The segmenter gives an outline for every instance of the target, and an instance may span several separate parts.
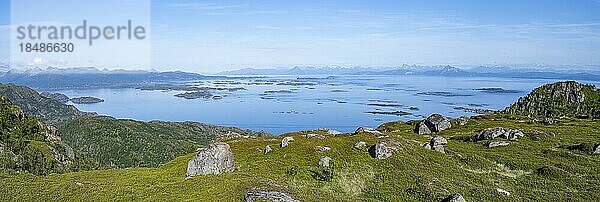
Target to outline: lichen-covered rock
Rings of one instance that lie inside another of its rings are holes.
[[[215,174],[219,174],[233,172],[235,169],[235,165],[233,153],[230,150],[230,146],[226,143],[220,142],[210,144],[207,148],[200,150],[194,158],[188,162],[188,166],[186,174],[186,178],[198,175]]]
[[[280,145],[282,148],[288,146],[290,142],[294,141],[293,137],[284,137],[282,140]]]
[[[247,192],[244,197],[245,202],[265,201],[282,202],[300,202],[291,195],[290,194],[281,192],[264,190],[260,189],[254,189],[247,191]]]
[[[422,121],[417,124],[414,130],[415,133],[423,135],[427,134],[431,134],[433,132],[438,132],[451,128],[451,124],[450,119],[438,114],[432,114],[426,119]]]
[[[418,123],[415,129],[415,132],[420,135],[425,135],[433,133],[431,131],[425,122],[426,121],[422,121]]]
[[[466,202],[466,201],[461,194],[456,193],[451,195],[450,195],[441,201],[444,202]]]
[[[370,147],[369,150],[370,155],[374,158],[381,159],[385,159],[390,157],[395,153],[402,150],[403,148],[402,144],[398,142],[392,141],[386,141],[388,142],[384,142],[376,144]]]

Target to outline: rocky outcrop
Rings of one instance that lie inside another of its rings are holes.
[[[446,139],[440,136],[436,136],[432,138],[431,139],[428,143],[423,144],[422,147],[443,153],[445,153],[444,145],[445,145],[448,143]]]
[[[600,118],[600,92],[595,86],[582,84],[572,81],[560,82],[545,85],[535,89],[526,96],[521,98],[515,103],[504,110],[504,113],[524,115],[532,117],[548,118],[571,117],[587,117]]]
[[[232,172],[236,169],[233,154],[230,150],[230,147],[227,143],[219,142],[216,143],[210,144],[207,148],[200,150],[194,158],[188,162],[188,165],[186,174],[186,178],[189,178],[198,175],[215,174],[219,174]]]
[[[451,128],[451,123],[449,119],[441,115],[437,114],[432,114],[426,119],[422,121],[417,124],[415,129],[414,130],[416,133],[421,135],[430,134],[433,132],[438,132]]]
[[[368,133],[378,135],[383,135],[383,133],[380,133],[382,132],[375,130],[377,129],[366,127],[359,127],[354,133],[355,135],[361,133]]]
[[[254,189],[247,191],[247,192],[244,197],[245,202],[269,201],[278,202],[300,202],[291,195],[287,193],[279,192],[275,191],[271,191],[260,189]]]
[[[466,202],[466,201],[461,194],[456,193],[451,195],[450,195],[443,199],[442,202]]]
[[[281,141],[280,147],[283,148],[288,146],[290,142],[293,142],[294,141],[293,137],[284,137]]]
[[[374,145],[369,148],[369,152],[372,158],[383,159],[389,158],[390,157],[395,153],[401,151],[403,148],[402,144],[398,142],[392,141],[389,141],[380,143]]]
[[[524,135],[522,131],[520,130],[511,129],[499,127],[495,127],[497,128],[491,128],[478,132],[473,136],[472,136],[470,141],[475,142],[483,140],[490,140],[499,137],[507,140],[516,141],[518,137],[523,137]]]
[[[508,142],[500,141],[496,141],[488,143],[488,146],[486,147],[490,148],[502,146],[507,146],[511,143]]]

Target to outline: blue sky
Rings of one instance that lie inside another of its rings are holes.
[[[176,69],[199,72],[211,72],[248,67],[264,68],[303,65],[392,66],[404,64],[416,64],[425,65],[448,64],[459,66],[468,66],[498,64],[540,64],[556,66],[565,65],[600,65],[600,0],[506,0],[498,1],[494,0],[384,1],[371,0],[367,1],[334,0],[284,1],[255,0],[251,1],[178,1],[154,0],[151,5],[152,29],[152,68],[162,70]],[[0,0],[0,24],[10,24],[8,0]],[[8,36],[0,40],[0,47],[4,50],[7,46]]]

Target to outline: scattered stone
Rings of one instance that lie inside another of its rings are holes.
[[[494,141],[496,142],[491,142],[488,144],[488,148],[490,148],[502,146],[507,146],[511,143],[508,142],[500,141]]]
[[[328,129],[327,132],[330,136],[331,135],[335,136],[343,134],[342,132],[336,130]]]
[[[294,141],[293,137],[284,137],[281,142],[280,146],[283,148],[287,146],[288,146],[289,143],[293,141]]]
[[[370,155],[374,158],[381,159],[385,159],[391,157],[394,153],[399,151],[402,150],[403,146],[399,142],[391,141],[387,141],[389,142],[384,142],[376,144],[370,147],[369,150]]]
[[[197,175],[218,174],[233,172],[235,169],[235,165],[233,153],[230,150],[230,146],[226,143],[221,142],[217,142],[209,145],[208,147],[198,152],[198,153],[193,159],[188,162],[188,166],[186,174],[186,179]]]
[[[435,145],[437,146],[432,146],[432,150],[442,153],[445,153],[445,150],[443,145]]]
[[[359,127],[355,132],[354,134],[365,133],[369,133],[378,135],[382,135],[384,134],[380,132],[373,128],[363,127]]]
[[[314,138],[321,139],[325,137],[323,135],[315,134],[306,134],[305,137],[311,139],[309,138]]]
[[[271,145],[268,145],[265,147],[264,154],[266,154],[272,151],[271,147],[269,146]]]
[[[74,181],[73,183],[78,186],[83,186],[86,185],[82,183],[77,181]]]
[[[361,141],[356,143],[355,143],[353,147],[355,149],[359,150],[363,149],[366,145],[366,142]]]
[[[461,194],[457,193],[450,195],[441,201],[444,202],[466,202],[466,201]]]
[[[330,167],[330,163],[332,160],[331,158],[326,156],[322,156],[319,161],[318,164],[321,167]]]
[[[433,137],[430,141],[431,146],[446,145],[448,143],[446,139],[441,136],[437,136]]]
[[[244,197],[245,202],[253,202],[267,200],[265,201],[284,202],[299,202],[299,201],[289,194],[275,191],[271,191],[256,189],[255,189],[247,191]]]
[[[428,149],[429,149],[443,153],[445,153],[444,145],[445,145],[448,143],[446,139],[441,136],[436,136],[432,138],[431,138],[429,142],[422,145],[423,148]]]
[[[326,152],[331,150],[331,149],[330,147],[322,146],[317,146],[315,149],[316,151],[321,152]]]
[[[497,128],[486,129],[477,133],[472,137],[471,136],[471,141],[475,142],[483,140],[490,140],[498,137],[509,140],[513,141],[517,141],[518,136],[519,137],[523,137],[524,135],[523,131],[511,129],[499,127],[495,127]]]
[[[425,134],[430,134],[433,132],[438,132],[451,128],[451,124],[449,119],[438,114],[432,114],[426,119],[418,123],[414,131],[418,134],[424,135]]]
[[[424,148],[429,150],[432,149],[430,144],[429,143],[425,143],[421,146]]]
[[[466,116],[462,116],[456,119],[458,124],[462,126],[467,124],[469,119],[470,118]]]
[[[495,190],[500,194],[507,197],[511,195],[511,193],[505,190],[498,188]]]

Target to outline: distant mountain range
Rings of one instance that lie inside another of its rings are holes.
[[[515,78],[548,79],[559,79],[563,80],[568,79],[600,81],[600,71],[584,71],[560,70],[545,68],[517,68],[494,66],[484,66],[468,69],[463,69],[448,65],[444,66],[429,66],[403,65],[399,67],[389,68],[375,68],[353,67],[346,68],[340,67],[296,67],[288,68],[260,69],[248,68],[237,70],[220,72],[220,75],[412,75],[435,76],[464,77],[492,77]]]
[[[45,69],[38,68],[34,68],[23,70],[19,70],[13,69],[0,75],[0,83],[13,83],[19,85],[24,85],[38,89],[56,89],[79,88],[129,88],[142,87],[159,83],[177,82],[209,79],[224,78],[216,76],[207,76],[195,73],[191,73],[178,71],[164,72],[137,70],[133,71],[129,70],[102,70],[92,67],[79,67],[63,69],[49,67]]]

